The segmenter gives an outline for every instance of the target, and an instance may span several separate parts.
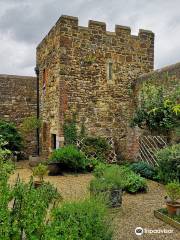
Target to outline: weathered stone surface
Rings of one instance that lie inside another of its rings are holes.
[[[79,130],[83,120],[87,131],[90,135],[112,136],[116,143],[117,148],[126,158],[129,138],[129,123],[132,116],[133,106],[133,101],[131,93],[131,84],[140,74],[147,73],[153,69],[154,59],[154,35],[151,31],[141,30],[138,36],[133,36],[129,27],[126,27],[117,25],[114,33],[106,32],[106,24],[94,21],[89,21],[89,27],[78,27],[78,19],[73,17],[62,16],[37,48],[37,64],[40,70],[41,115],[43,120],[49,126],[46,138],[42,140],[42,152],[47,155],[51,148],[51,134],[56,134],[58,138],[63,137],[63,124],[65,116],[71,117],[73,112],[77,113],[77,122]],[[48,77],[45,91],[43,91],[43,73],[44,69],[48,69]],[[109,63],[112,63],[112,79],[108,79],[108,73]]]
[[[34,77],[30,77],[10,75],[0,75],[0,119],[2,119],[13,122],[18,127],[19,127],[23,120],[27,117],[32,116],[36,116],[36,104],[37,106],[36,99],[37,94],[36,91],[36,78]],[[32,154],[35,152],[36,146],[36,140],[35,133],[33,133],[26,136],[25,143],[25,152],[27,155]]]

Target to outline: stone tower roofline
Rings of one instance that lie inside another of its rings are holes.
[[[46,42],[46,40],[57,27],[64,28],[66,28],[67,25],[72,27],[72,30],[79,31],[84,31],[91,32],[91,34],[96,34],[91,30],[97,30],[102,32],[102,34],[104,34],[116,36],[121,36],[125,35],[134,38],[145,39],[150,36],[150,37],[154,38],[154,34],[153,32],[149,30],[139,29],[138,35],[131,35],[131,28],[127,26],[115,25],[115,32],[106,31],[106,23],[104,22],[89,20],[88,25],[88,27],[80,26],[78,24],[78,17],[63,15],[61,15],[61,16],[56,23],[51,29],[48,33],[40,43],[37,47],[38,48],[42,45],[45,40]]]

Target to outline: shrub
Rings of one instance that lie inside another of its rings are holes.
[[[180,115],[180,104],[178,103],[179,99],[180,89],[178,85],[176,89],[174,92],[172,92],[168,93],[166,89],[161,86],[157,86],[150,84],[146,83],[148,84],[144,84],[140,92],[140,103],[138,108],[136,111],[134,118],[132,122],[132,126],[138,126],[144,128],[145,125],[149,130],[153,130],[157,131],[164,132],[166,133],[175,128],[179,125]]]
[[[22,133],[24,134],[28,134],[32,132],[32,131],[38,129],[36,128],[41,128],[42,124],[42,120],[41,119],[37,119],[37,117],[32,116],[30,117],[25,118],[21,125],[21,129],[20,127]]]
[[[34,168],[33,169],[33,176],[38,176],[40,182],[41,181],[42,182],[44,178],[44,176],[48,174],[48,170],[47,166],[44,165],[40,163],[39,165]]]
[[[139,175],[148,179],[154,179],[157,173],[154,167],[153,166],[148,164],[148,163],[142,161],[140,162],[132,163],[129,167],[132,171],[138,174],[141,174]]]
[[[92,155],[99,159],[104,160],[106,160],[108,152],[110,147],[106,140],[107,139],[105,139],[101,137],[86,137],[84,140],[82,150],[88,157],[92,156]]]
[[[158,176],[161,182],[167,183],[175,180],[179,180],[180,178],[180,144],[176,144],[165,148],[158,151],[156,155],[158,160],[158,163],[159,165],[157,169],[158,173]]]
[[[22,138],[15,126],[14,124],[6,122],[2,120],[0,120],[0,136],[7,142],[6,147],[6,149],[8,149],[12,151],[20,151],[22,148]]]
[[[145,179],[136,174],[132,173],[127,176],[127,180],[125,180],[126,183],[124,189],[125,190],[130,193],[145,192],[147,191],[147,183]]]
[[[0,183],[0,233],[1,239],[7,240],[16,239],[25,239],[22,237],[24,233],[27,239],[41,239],[46,223],[47,212],[50,205],[55,199],[59,198],[59,195],[56,190],[53,186],[47,183],[36,189],[33,186],[32,181],[26,184],[18,180],[15,185],[11,187],[8,183],[8,178],[2,178],[1,176]]]
[[[57,149],[53,151],[49,159],[50,162],[55,162],[60,164],[62,168],[63,168],[75,171],[80,171],[85,170],[88,164],[88,160],[86,158],[85,154],[78,150],[75,146],[71,145],[69,145],[62,148]]]
[[[172,201],[172,202],[176,202],[179,198],[180,200],[180,183],[175,181],[173,182],[171,182],[167,184],[165,188],[166,188],[167,195],[169,196]]]
[[[47,227],[45,234],[44,240],[61,239],[86,240],[98,240],[102,239],[107,240],[111,240],[112,236],[107,219],[106,214],[107,214],[107,210],[105,205],[99,201],[94,199],[89,200],[85,200],[80,202],[65,203],[59,208],[54,211],[52,221]]]
[[[147,190],[147,184],[145,179],[136,174],[127,167],[125,166],[111,165],[113,166],[102,167],[98,172],[96,167],[95,172],[97,179],[91,181],[90,186],[90,190],[93,191],[97,191],[98,193],[98,189],[101,191],[109,189],[122,189],[128,192],[133,193],[138,192],[142,192]]]

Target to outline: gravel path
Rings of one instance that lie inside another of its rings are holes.
[[[159,220],[153,216],[153,211],[156,209],[162,208],[164,201],[163,201],[165,194],[163,185],[157,183],[152,181],[148,182],[149,189],[148,193],[135,195],[125,194],[123,197],[123,203],[122,208],[113,211],[113,220],[114,236],[114,240],[134,240],[138,239],[149,240],[180,240],[180,232],[177,230]],[[92,178],[92,174],[80,174],[74,175],[72,174],[68,174],[63,176],[49,176],[45,177],[45,181],[51,182],[59,191],[64,199],[65,200],[69,200],[80,199],[84,198],[89,195],[88,188],[89,183]],[[136,227],[140,227],[148,229],[161,229],[173,230],[173,233],[165,234],[155,234],[146,233],[141,236],[136,236],[134,232]],[[26,164],[23,164],[23,168],[18,168],[13,176],[12,174],[10,181],[14,182],[18,175],[18,173],[23,180],[28,181],[32,173],[30,169],[28,169]]]

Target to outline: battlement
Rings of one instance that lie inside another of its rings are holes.
[[[131,35],[131,28],[127,26],[115,25],[115,30],[114,32],[110,32],[106,30],[106,23],[104,22],[89,20],[88,25],[88,27],[85,27],[79,26],[79,21],[78,17],[63,15],[58,19],[58,20],[54,26],[49,32],[39,45],[38,48],[42,43],[42,42],[46,40],[51,33],[56,29],[59,28],[61,33],[62,32],[77,31],[77,32],[86,31],[90,33],[88,34],[96,34],[98,30],[99,35],[100,34],[106,34],[108,35],[128,37],[128,36],[133,38],[137,37],[140,39],[144,39],[149,38],[153,39],[154,38],[154,34],[153,32],[149,30],[139,29],[139,32],[137,36]]]

